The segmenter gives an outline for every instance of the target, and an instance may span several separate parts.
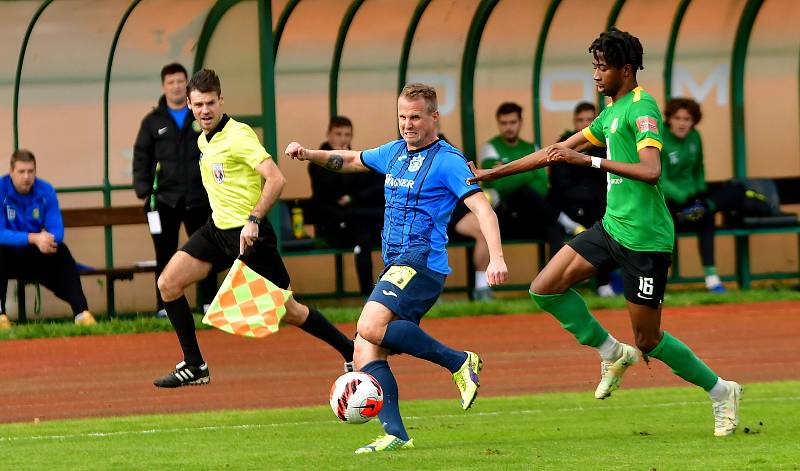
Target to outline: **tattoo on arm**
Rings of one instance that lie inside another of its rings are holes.
[[[329,158],[325,164],[326,168],[333,171],[338,171],[342,169],[344,160],[342,156],[336,154],[332,154]]]

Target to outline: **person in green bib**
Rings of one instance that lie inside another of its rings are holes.
[[[618,268],[623,272],[624,290],[637,348],[648,358],[658,359],[670,367],[676,375],[708,392],[712,402],[715,421],[714,436],[733,435],[739,423],[738,411],[742,388],[738,383],[722,379],[677,338],[660,328],[662,305],[674,241],[674,228],[658,181],[661,175],[662,123],[661,114],[653,97],[637,85],[636,73],[643,68],[643,49],[639,39],[613,27],[596,38],[589,48],[593,58],[594,78],[598,91],[612,100],[591,125],[561,142],[494,169],[474,170],[476,176],[468,181],[486,181],[543,167],[556,162],[594,168],[607,172],[607,207],[603,219],[565,245],[537,276],[531,285],[530,296],[541,308],[554,316],[580,343],[597,349],[601,358],[601,380],[595,392],[596,399],[605,399],[618,389],[623,373],[640,359],[636,348],[618,341],[591,314],[582,298],[571,286],[594,275],[600,270]],[[591,146],[606,147],[607,159],[580,153]]]
[[[542,168],[520,173],[499,181],[487,182],[486,188],[495,190],[493,205],[498,216],[503,236],[507,238],[524,238],[534,236],[542,238],[549,244],[551,257],[562,247],[565,234],[575,235],[586,229],[546,200],[549,189],[549,181],[546,169]],[[521,138],[520,133],[522,122],[522,106],[512,102],[504,102],[497,108],[496,117],[499,133],[483,145],[479,153],[480,168],[488,169],[517,160],[535,151],[535,145]]]
[[[714,214],[718,211],[736,211],[742,213],[769,214],[770,208],[763,195],[747,188],[743,183],[735,181],[726,182],[721,188],[709,193],[706,184],[702,138],[696,127],[702,119],[702,112],[699,104],[691,98],[672,98],[665,107],[664,147],[661,153],[662,169],[660,185],[677,230],[694,231],[698,236],[698,245],[704,272],[706,288],[712,292],[723,294],[726,290],[716,271],[714,252],[715,222]]]

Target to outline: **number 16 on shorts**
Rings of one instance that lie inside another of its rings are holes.
[[[642,298],[648,299],[652,299],[653,292],[654,286],[653,288],[653,283],[654,279],[651,277],[643,277],[639,276],[639,294]],[[645,296],[649,297],[650,298],[645,298]]]

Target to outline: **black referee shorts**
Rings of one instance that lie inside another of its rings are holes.
[[[671,259],[671,252],[654,252],[635,251],[625,247],[610,236],[603,226],[602,221],[598,221],[588,230],[580,234],[567,244],[601,272],[609,272],[621,267],[623,274],[624,292],[626,300],[634,304],[643,305],[658,308],[663,301]]]
[[[228,270],[239,255],[241,227],[223,230],[216,227],[210,217],[204,226],[195,232],[180,250],[198,259],[212,264],[213,273]],[[275,232],[269,221],[265,217],[259,225],[259,236],[251,247],[246,249],[241,259],[247,266],[279,287],[286,289],[290,283],[290,277],[278,252]]]

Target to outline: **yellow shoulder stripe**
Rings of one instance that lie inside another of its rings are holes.
[[[605,144],[594,136],[591,132],[588,126],[582,129],[582,134],[589,142],[598,147],[605,147]]]
[[[640,86],[638,87],[636,87],[633,91],[634,93],[633,100],[631,101],[636,102],[640,101],[641,97],[641,93],[643,90],[644,89]]]
[[[661,151],[662,147],[662,143],[655,139],[651,138],[645,138],[637,143],[637,152],[646,147],[654,147]]]

